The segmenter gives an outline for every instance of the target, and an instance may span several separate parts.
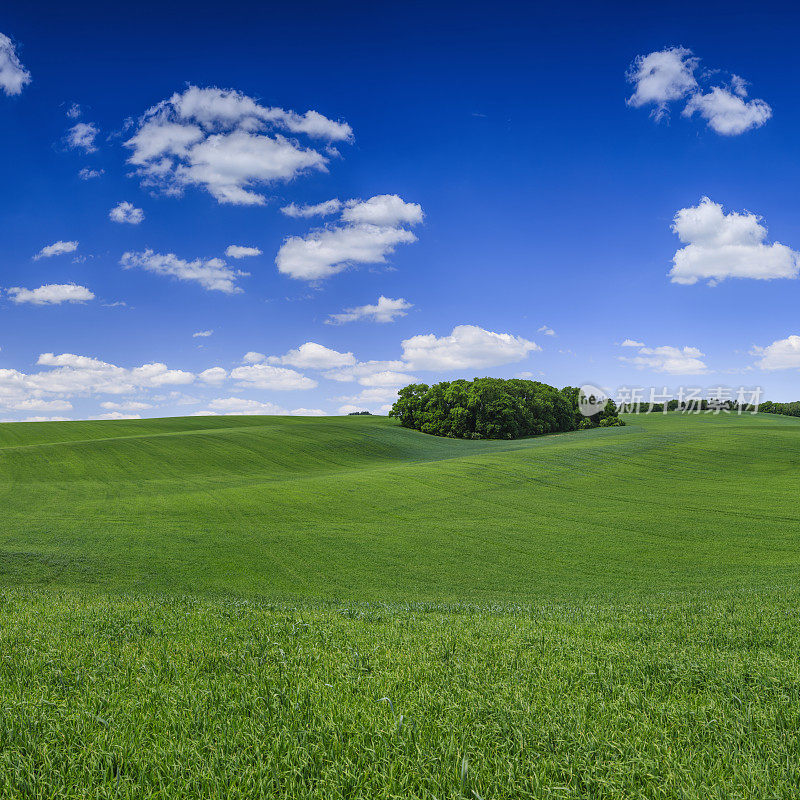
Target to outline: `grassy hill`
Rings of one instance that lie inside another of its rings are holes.
[[[795,499],[800,451],[800,421],[768,415],[753,417],[671,415],[629,418],[629,426],[508,442],[476,442],[439,439],[403,429],[385,418],[210,417],[151,420],[0,425],[0,495],[4,512],[0,541],[0,584],[45,584],[178,593],[234,593],[248,597],[477,602],[591,595],[617,599],[633,595],[781,585],[796,578],[800,559],[800,518]]]
[[[242,417],[0,425],[0,797],[67,798],[466,798],[788,798],[800,796],[800,515],[795,497],[800,465],[800,419],[769,416],[672,416],[627,417],[628,426],[509,442],[449,441],[405,430],[386,419]]]

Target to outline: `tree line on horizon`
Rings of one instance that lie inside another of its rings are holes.
[[[422,383],[409,385],[400,390],[388,416],[398,418],[402,426],[437,436],[467,439],[509,439],[582,429],[624,425],[612,400],[607,401],[604,408],[592,416],[582,416],[579,406],[580,388],[567,386],[561,389],[536,381],[520,379],[501,379],[484,377],[469,381],[464,379],[430,385]]]

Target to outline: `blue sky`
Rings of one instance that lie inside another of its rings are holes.
[[[641,6],[537,8],[528,4],[253,4],[141,3],[135,13],[98,4],[31,3],[0,11],[0,411],[0,419],[248,412],[343,413],[356,407],[384,413],[399,385],[481,375],[533,377],[559,386],[590,382],[607,387],[762,386],[770,400],[799,398],[800,322],[798,315],[798,60],[791,56],[798,14],[774,7],[673,5],[669,18]],[[230,245],[261,251],[237,259]]]

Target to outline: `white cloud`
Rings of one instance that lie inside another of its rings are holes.
[[[226,398],[218,398],[209,402],[208,407],[213,410],[225,414],[250,414],[283,415],[287,413],[284,409],[277,405],[269,402],[264,402],[236,397],[230,397]]]
[[[412,369],[433,370],[456,370],[497,366],[522,360],[530,352],[542,349],[533,342],[512,334],[491,332],[474,325],[461,325],[455,327],[450,335],[439,338],[432,334],[414,336],[402,342],[403,356]]]
[[[368,304],[361,306],[349,308],[338,314],[332,314],[327,321],[328,324],[340,324],[362,319],[367,319],[374,322],[387,323],[392,322],[399,317],[406,316],[407,311],[414,306],[403,298],[393,299],[381,295],[376,304]]]
[[[764,100],[756,99],[745,101],[741,95],[724,88],[715,86],[707,94],[697,93],[691,97],[682,113],[688,117],[697,112],[707,121],[709,127],[718,134],[729,136],[738,135],[748,130],[760,127],[772,117],[772,109]]]
[[[365,389],[356,395],[348,396],[342,396],[335,399],[344,404],[339,409],[340,413],[344,414],[360,410],[387,411],[386,405],[394,402],[397,398],[397,388],[388,388],[377,387]]]
[[[33,422],[59,422],[74,421],[70,418],[61,416],[30,416],[20,420],[4,419],[0,421],[5,422],[24,422],[28,423]]]
[[[781,243],[766,244],[767,230],[760,222],[761,218],[749,212],[725,214],[721,205],[704,196],[698,206],[681,209],[676,213],[672,229],[686,246],[675,252],[670,276],[673,283],[693,284],[700,280],[708,280],[711,285],[730,277],[759,279],[794,278],[798,276],[800,254]]]
[[[399,228],[383,228],[370,225],[351,226],[323,229],[312,232],[303,237],[295,236],[286,239],[280,249],[276,258],[276,264],[280,272],[292,278],[312,281],[328,277],[343,271],[353,264],[378,264],[386,262],[386,256],[394,252],[398,244],[416,242],[416,236],[409,231]]]
[[[66,116],[71,119],[75,119],[79,118],[82,114],[82,110],[81,106],[77,103],[73,103],[66,111]]]
[[[536,331],[540,333],[547,336],[556,336],[555,331],[547,325],[543,325]]]
[[[364,201],[352,200],[345,203],[340,224],[314,230],[304,236],[294,236],[286,238],[277,255],[276,261],[279,271],[295,279],[314,280],[325,278],[340,272],[355,264],[385,264],[387,255],[392,254],[398,245],[416,241],[416,236],[403,225],[417,225],[423,218],[422,209],[418,204],[406,202],[396,195],[379,195]]]
[[[213,330],[206,330],[202,331],[198,331],[192,334],[192,338],[206,338],[212,336],[214,332]]]
[[[266,360],[266,355],[255,351],[248,351],[244,356],[242,360],[245,363],[256,363],[261,362]]]
[[[632,364],[639,369],[647,369],[657,372],[670,374],[685,375],[703,374],[709,370],[702,359],[704,355],[697,347],[685,347],[661,346],[653,348],[642,346],[635,357],[619,356],[621,361]]]
[[[221,367],[213,367],[202,371],[198,375],[199,379],[207,383],[222,383],[228,376],[227,371]]]
[[[651,114],[658,120],[666,116],[668,103],[682,98],[697,87],[697,82],[694,75],[700,60],[693,56],[692,51],[682,47],[670,47],[660,51],[653,52],[645,56],[638,56],[628,71],[627,80],[635,85],[635,91],[627,101],[628,106],[639,107],[650,105],[656,106]]]
[[[174,195],[191,186],[203,187],[220,203],[247,205],[263,205],[267,199],[256,188],[277,181],[287,181],[309,170],[325,171],[328,159],[314,148],[303,146],[285,134],[298,134],[329,141],[349,141],[353,132],[347,123],[333,121],[314,111],[299,114],[279,108],[264,107],[252,98],[234,90],[191,86],[147,110],[139,121],[134,136],[124,144],[132,151],[129,161],[144,184]]]
[[[153,407],[150,403],[135,401],[113,402],[115,401],[105,401],[100,404],[100,407],[108,411],[133,412],[150,409]]]
[[[760,99],[747,100],[747,82],[738,75],[732,74],[728,86],[710,86],[707,91],[700,87],[695,76],[699,61],[690,50],[680,47],[673,47],[636,58],[628,73],[628,80],[636,86],[635,92],[627,101],[628,105],[635,107],[654,105],[652,115],[658,121],[668,115],[668,104],[688,97],[688,101],[682,112],[682,116],[691,117],[696,111],[705,119],[709,127],[720,135],[733,136],[763,125],[772,115],[772,110],[766,102]],[[706,82],[720,70],[716,70],[702,74],[700,78]]]
[[[90,180],[99,177],[104,174],[104,170],[100,169],[82,168],[79,172],[79,177],[83,180]]]
[[[341,210],[343,204],[339,199],[334,199],[311,205],[299,205],[292,203],[281,208],[281,212],[287,216],[295,218],[309,218],[315,216],[326,216],[337,213]]]
[[[398,195],[376,195],[365,201],[355,200],[348,201],[340,217],[346,222],[357,224],[368,224],[380,227],[394,227],[402,225],[413,225],[420,224],[423,220],[423,213],[420,204],[403,201]]]
[[[29,303],[36,305],[57,305],[65,302],[74,303],[81,303],[95,299],[95,295],[86,287],[74,284],[47,284],[32,290],[19,287],[10,287],[7,292],[13,302],[18,304]]]
[[[66,142],[69,147],[75,149],[82,149],[86,152],[96,152],[95,140],[99,132],[98,128],[92,123],[86,123],[80,122],[71,127],[66,134]]]
[[[24,87],[31,82],[31,74],[21,63],[16,52],[15,46],[9,37],[0,32],[0,87],[7,96],[19,95]]]
[[[60,240],[52,244],[44,247],[33,257],[36,260],[69,253],[74,252],[80,243],[76,241],[62,241]]]
[[[249,257],[262,255],[262,252],[259,248],[236,245],[231,245],[226,248],[225,255],[231,258],[238,259]]]
[[[230,269],[222,259],[214,258],[206,260],[198,259],[188,261],[178,258],[174,253],[158,254],[149,249],[142,252],[127,252],[123,254],[120,263],[125,269],[139,267],[156,274],[174,277],[180,280],[198,282],[204,289],[219,291],[230,294],[243,292],[236,283],[237,279],[250,274],[239,270]]]
[[[185,385],[193,382],[196,378],[191,372],[169,369],[164,363],[151,363],[128,369],[95,358],[67,353],[58,354],[44,353],[39,356],[37,364],[45,369],[28,374],[12,369],[0,369],[0,406],[51,410],[57,407],[52,403],[60,403],[59,408],[66,408],[70,397],[85,397],[98,394],[115,395],[129,395],[141,391],[167,386]],[[113,411],[134,410],[132,400],[118,403],[108,409]]]
[[[405,373],[386,370],[362,377],[358,379],[359,384],[369,387],[402,387],[412,383],[417,383],[418,379]]]
[[[303,416],[324,416],[325,412],[320,409],[299,408],[291,410],[287,410],[273,403],[235,397],[218,398],[209,402],[209,408],[213,412],[196,412],[195,415],[216,415],[220,413],[227,415],[280,415]]]
[[[231,379],[239,381],[239,386],[282,391],[312,389],[317,386],[317,382],[292,369],[264,364],[254,364],[254,365],[238,367],[233,369],[230,374]]]
[[[39,398],[29,398],[18,402],[10,404],[8,408],[21,411],[43,412],[54,411],[63,411],[72,410],[73,406],[69,401],[59,399],[51,400],[47,400]]]
[[[339,382],[345,382],[358,381],[363,384],[365,380],[378,373],[385,372],[401,372],[409,369],[408,363],[398,360],[372,360],[364,362],[358,362],[354,365],[338,369],[333,369],[324,373],[324,377]]]
[[[141,419],[141,415],[137,414],[125,413],[117,411],[97,415],[94,419],[101,420],[136,420]]]
[[[122,201],[109,211],[109,218],[118,223],[124,223],[136,225],[140,224],[144,219],[144,213],[142,209],[136,207],[131,203],[127,201]]]
[[[754,347],[750,353],[760,357],[755,366],[761,369],[768,370],[800,369],[800,335],[791,335],[784,339],[777,340],[765,347]]]
[[[305,369],[332,369],[356,365],[356,359],[352,352],[343,353],[314,342],[307,342],[281,356],[272,356],[267,359],[269,363],[287,365]]]
[[[625,347],[645,347],[645,343],[641,342],[628,338],[622,342],[620,346]]]

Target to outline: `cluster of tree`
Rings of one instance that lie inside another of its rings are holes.
[[[353,412],[348,412],[348,415],[352,416],[363,415],[371,415],[371,412],[367,411],[357,411]]]
[[[796,401],[786,403],[767,401],[759,404],[758,411],[765,413],[769,413],[800,417],[800,402]]]
[[[435,435],[467,439],[508,439],[588,428],[623,425],[614,402],[609,400],[599,412],[590,417],[583,416],[579,409],[580,389],[573,387],[559,389],[540,382],[518,379],[477,378],[472,381],[460,380],[435,384],[411,384],[400,390],[389,415],[399,419],[402,426]]]

